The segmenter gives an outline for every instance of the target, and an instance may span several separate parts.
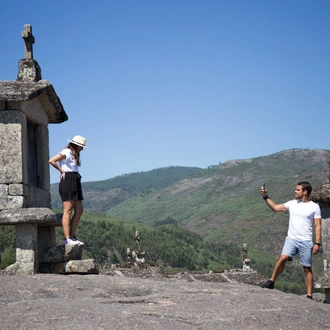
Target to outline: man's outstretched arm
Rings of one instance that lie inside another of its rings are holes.
[[[275,212],[286,212],[287,210],[284,204],[277,204],[270,199],[267,194],[267,190],[265,190],[263,186],[260,188],[261,194],[263,198],[266,202],[266,203],[269,207],[271,209]]]

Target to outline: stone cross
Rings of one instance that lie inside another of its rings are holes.
[[[30,24],[26,24],[25,26],[24,24],[24,29],[21,34],[22,38],[24,39],[25,45],[24,44],[25,58],[28,59],[33,59],[33,44],[35,43],[35,39],[33,35],[32,34],[32,27]]]

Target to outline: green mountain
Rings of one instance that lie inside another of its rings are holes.
[[[266,205],[260,195],[259,188],[265,182],[269,196],[278,204],[293,198],[296,183],[307,180],[315,187],[328,179],[330,150],[317,150],[291,149],[267,156],[244,160],[231,160],[216,166],[210,166],[206,169],[183,167],[172,167],[157,169],[152,171],[128,174],[104,181],[83,183],[85,210],[77,234],[85,243],[84,257],[94,258],[101,264],[121,262],[125,261],[127,247],[134,249],[133,233],[139,229],[142,238],[141,247],[147,251],[147,260],[156,262],[162,267],[172,270],[210,270],[240,268],[242,264],[242,255],[241,248],[244,242],[248,244],[252,268],[256,269],[267,278],[271,273],[277,257],[280,253],[287,230],[288,218],[286,214],[272,212]],[[297,261],[287,266],[277,283],[277,288],[283,291],[301,294],[305,291],[303,273]],[[15,229],[0,225],[0,270],[15,261]],[[314,272],[317,277],[322,271],[322,253],[314,257]],[[58,200],[57,185],[51,185],[53,207],[62,209],[62,205]],[[57,228],[57,236],[61,244],[62,228]]]
[[[154,225],[158,223],[174,222],[192,231],[199,233],[206,241],[231,243],[235,242],[239,244],[247,243],[249,246],[261,248],[274,255],[279,253],[287,230],[288,218],[286,214],[272,212],[265,204],[260,195],[259,188],[265,182],[271,198],[278,203],[282,203],[294,197],[294,191],[296,184],[300,181],[310,181],[314,187],[320,184],[328,178],[328,162],[330,158],[330,150],[314,150],[294,149],[281,152],[268,156],[244,160],[231,160],[217,166],[213,166],[168,187],[143,195],[134,196],[108,210],[106,214],[123,219]]]
[[[86,182],[82,183],[84,199],[84,209],[88,212],[106,213],[111,208],[135,196],[142,196],[150,193],[165,188],[190,176],[201,171],[201,168],[193,167],[186,167],[173,166],[169,167],[156,169],[146,172],[140,172],[128,174],[124,174],[107,180],[91,182]],[[62,204],[58,192],[58,184],[52,184],[50,189],[52,201],[52,208],[61,208]]]
[[[207,169],[172,167],[145,172],[124,175],[106,181],[83,183],[83,187],[85,199],[84,204],[86,211],[97,211],[121,219],[156,226],[163,224],[177,224],[199,234],[207,242],[235,243],[239,245],[246,243],[253,248],[261,249],[270,254],[279,255],[287,229],[288,219],[286,214],[272,212],[265,204],[260,195],[259,188],[265,182],[270,196],[276,203],[281,203],[293,198],[295,186],[298,182],[307,180],[315,187],[328,179],[330,150],[291,149],[266,156],[243,160],[231,160],[215,166],[211,166]]]

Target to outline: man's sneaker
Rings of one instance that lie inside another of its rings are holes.
[[[263,288],[274,289],[274,282],[270,280],[269,280],[260,286]]]
[[[74,244],[80,245],[84,245],[84,242],[80,241],[75,237],[73,237],[70,239],[76,243]]]
[[[312,296],[309,295],[305,296],[309,299],[313,300]]]
[[[75,241],[71,238],[66,238],[68,239],[64,239],[63,242],[65,245],[68,244],[79,245],[77,241]]]

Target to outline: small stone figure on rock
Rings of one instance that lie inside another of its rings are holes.
[[[246,242],[245,244],[244,242],[242,250],[243,252],[243,262],[246,258],[247,260],[247,252],[248,250]]]
[[[251,270],[250,267],[250,260],[251,259],[247,258],[247,254],[248,248],[246,243],[244,243],[243,246],[242,250],[243,254],[243,260],[242,258],[243,264],[243,269],[241,270],[245,271],[249,271]]]
[[[141,237],[139,231],[136,231],[135,234],[134,239],[136,243],[136,248],[133,252],[132,250],[132,256],[133,260],[137,266],[141,266],[145,264],[145,260],[144,255],[145,257],[145,251],[141,251],[140,245],[140,241]]]

